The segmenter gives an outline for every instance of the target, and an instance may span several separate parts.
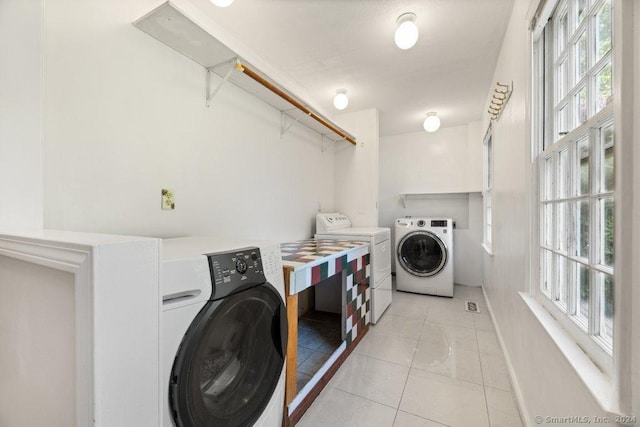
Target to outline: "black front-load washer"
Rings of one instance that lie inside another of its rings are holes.
[[[265,279],[259,247],[252,247],[238,250],[207,255],[212,279],[213,289],[211,297],[194,319],[183,338],[174,361],[169,384],[169,399],[171,416],[177,427],[233,426],[250,426],[259,418],[270,401],[281,375],[286,355],[287,335],[287,317],[285,305],[277,290]]]

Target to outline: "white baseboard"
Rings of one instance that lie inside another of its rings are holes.
[[[497,324],[488,298],[484,286],[482,286],[482,290],[487,309],[493,324],[501,348],[504,355],[511,383],[516,402],[523,424],[527,427],[532,427],[529,416],[517,379],[509,354],[506,348],[499,328]]]

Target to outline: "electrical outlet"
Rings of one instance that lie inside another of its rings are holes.
[[[174,190],[170,189],[163,188],[161,191],[161,209],[164,210],[174,210],[175,208],[175,194]]]

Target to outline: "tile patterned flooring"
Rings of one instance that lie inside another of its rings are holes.
[[[512,393],[506,365],[480,288],[456,285],[453,299],[393,291],[393,303],[376,325],[372,325],[368,332],[297,425],[303,427],[335,426],[398,427],[415,427],[456,426],[473,427],[519,427],[523,425]],[[480,313],[469,313],[464,310],[465,300],[478,302]]]
[[[337,314],[328,313],[316,311],[310,311],[299,318],[298,330],[297,381],[297,390],[300,391],[304,386],[322,366],[335,350],[339,347],[342,342],[341,333],[341,316]]]

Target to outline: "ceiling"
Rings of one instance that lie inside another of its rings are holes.
[[[326,112],[340,114],[333,106],[332,99],[337,89],[345,88],[349,97],[349,104],[344,113],[373,108],[379,109],[380,137],[422,131],[422,124],[427,112],[438,111],[443,127],[457,126],[482,119],[485,103],[492,83],[492,76],[514,0],[236,0],[227,8],[216,7],[208,0],[193,0],[195,4],[235,37],[270,63],[289,74],[312,97],[312,101]],[[397,17],[406,11],[415,13],[420,34],[417,45],[405,51],[396,48],[393,39]]]

